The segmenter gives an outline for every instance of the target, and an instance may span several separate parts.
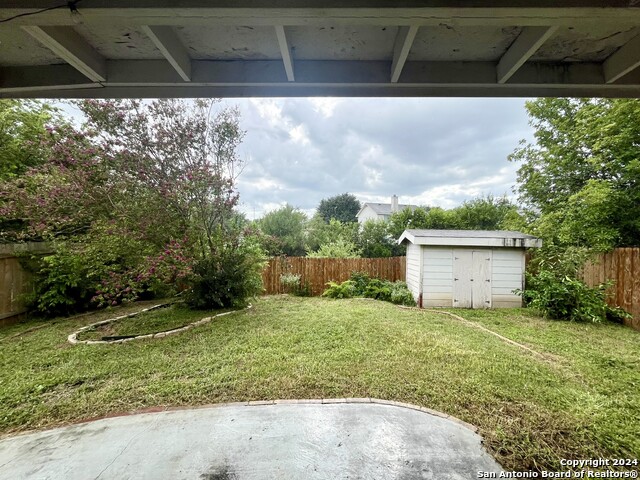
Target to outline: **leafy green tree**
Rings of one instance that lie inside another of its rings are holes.
[[[455,213],[459,221],[458,228],[462,229],[479,230],[496,230],[505,229],[505,218],[512,212],[517,212],[517,206],[511,203],[505,196],[496,199],[492,194],[485,197],[481,196],[464,202],[461,206],[454,209]]]
[[[80,128],[67,124],[58,125],[41,138],[46,159],[23,174],[0,182],[0,222],[17,224],[16,232],[0,233],[3,240],[52,240],[54,252],[34,267],[39,311],[51,314],[71,312],[89,306],[113,305],[161,290],[159,282],[173,289],[206,284],[209,288],[226,289],[229,282],[238,287],[232,296],[256,292],[260,277],[253,268],[240,269],[240,259],[246,259],[249,266],[257,263],[249,233],[235,209],[238,199],[235,182],[240,161],[235,151],[242,138],[237,109],[223,109],[212,115],[212,101],[155,100],[150,102],[135,100],[88,100],[77,103],[86,120]],[[193,303],[212,307],[243,303],[246,298],[225,299],[223,304],[208,296]]]
[[[49,134],[49,129],[64,122],[56,109],[45,103],[27,100],[0,100],[0,180],[6,180],[23,174],[27,169],[44,163],[49,153],[48,145],[46,138]]]
[[[260,229],[267,235],[274,237],[277,241],[279,245],[279,253],[291,256],[305,256],[305,228],[307,221],[307,216],[301,211],[288,204],[280,208],[268,213],[261,219],[257,222]]]
[[[306,239],[306,251],[312,251],[316,250],[321,246],[340,239],[348,242],[357,243],[359,224],[350,222],[342,222],[333,218],[327,223],[317,212],[307,224]]]
[[[390,218],[389,221],[388,231],[393,238],[397,240],[405,229],[417,229],[430,228],[428,225],[428,208],[418,208],[414,209],[406,208],[398,212],[393,213]]]
[[[602,250],[622,246],[636,246],[640,239],[640,101],[623,99],[538,99],[526,103],[531,125],[535,128],[535,141],[531,143],[522,142],[509,158],[519,163],[517,191],[521,200],[536,216],[532,231],[542,236],[548,243]]]
[[[332,219],[333,219],[346,223],[350,222],[353,223],[358,221],[356,216],[361,207],[360,203],[353,194],[345,193],[344,194],[338,195],[322,200],[321,201],[316,212],[328,223]]]
[[[397,244],[397,238],[392,237],[389,233],[388,223],[384,221],[367,220],[362,226],[359,237],[358,245],[362,252],[362,256],[366,258],[388,257],[400,255],[404,255],[405,247]]]
[[[318,250],[313,252],[309,252],[307,256],[310,258],[358,258],[361,256],[361,252],[354,243],[343,239],[339,239],[320,246]]]

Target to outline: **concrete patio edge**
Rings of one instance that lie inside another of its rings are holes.
[[[0,440],[51,430],[63,427],[87,423],[105,419],[163,412],[244,406],[250,407],[257,406],[280,405],[313,404],[372,404],[393,406],[422,412],[430,415],[449,420],[475,433],[479,431],[478,427],[453,416],[431,409],[407,403],[367,397],[358,398],[334,398],[312,399],[293,399],[261,400],[205,404],[189,406],[174,406],[150,407],[127,412],[120,412],[83,419],[73,422],[65,423],[48,428],[27,430],[13,433],[0,434]]]

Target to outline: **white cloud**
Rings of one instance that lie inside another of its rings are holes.
[[[336,107],[342,103],[342,99],[333,97],[319,97],[317,98],[310,98],[309,101],[313,107],[315,111],[322,114],[326,119],[332,116]]]
[[[267,205],[291,204],[309,213],[316,207],[321,199],[345,192],[352,192],[362,201],[388,202],[392,194],[398,194],[401,202],[453,207],[480,194],[509,195],[516,178],[517,166],[506,160],[522,138],[531,139],[532,135],[522,99],[423,99],[359,98],[353,99],[287,98],[283,99],[226,99],[225,103],[239,105],[247,135],[240,152],[251,159],[242,175],[239,189],[244,203],[252,209],[265,210]]]
[[[400,202],[453,207],[480,194],[509,195],[515,182],[518,165],[508,162],[507,157],[518,145],[520,139],[533,139],[524,106],[524,99],[372,98],[251,98],[253,99],[223,99],[222,106],[237,105],[242,113],[241,123],[247,134],[238,152],[247,162],[238,182],[242,209],[250,219],[288,203],[310,214],[322,199],[346,192],[354,193],[361,201],[389,202],[391,194],[398,194]],[[78,121],[78,112],[72,106],[64,111]]]
[[[289,136],[294,142],[299,144],[303,146],[309,145],[311,143],[307,133],[306,128],[304,124],[300,124],[295,127],[289,130]]]

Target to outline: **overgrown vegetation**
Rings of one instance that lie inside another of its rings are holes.
[[[297,296],[306,297],[311,296],[311,287],[308,281],[302,282],[302,278],[301,274],[287,273],[283,273],[280,278],[280,282],[284,287],[287,293]]]
[[[526,303],[530,307],[538,310],[546,317],[553,319],[558,319],[581,322],[600,322],[608,320],[620,323],[630,315],[619,308],[611,307],[606,303],[606,290],[609,285],[604,284],[594,288],[590,288],[580,281],[568,276],[560,277],[554,272],[547,270],[542,270],[533,275],[527,275],[527,289],[521,293]]]
[[[310,219],[299,209],[287,205],[268,213],[255,224],[265,235],[262,239],[262,245],[270,255],[322,257],[353,258],[359,257],[374,258],[405,255],[405,247],[396,243],[404,229],[513,229],[521,227],[523,220],[516,206],[505,197],[483,196],[464,202],[461,206],[448,210],[436,207],[421,207],[413,210],[408,208],[392,214],[389,221],[369,220],[360,225],[355,221],[359,205],[353,195],[344,194],[321,200],[316,214]]]
[[[626,314],[605,304],[605,285],[590,289],[580,281],[580,269],[591,254],[607,251],[615,247],[638,246],[640,235],[640,104],[637,100],[611,99],[548,99],[528,101],[526,107],[535,131],[534,143],[523,143],[509,158],[519,163],[517,191],[526,210],[522,229],[543,239],[544,247],[534,255],[524,296],[530,305],[540,309],[551,318],[584,321],[620,320]]]
[[[415,306],[415,301],[405,282],[399,281],[392,282],[387,280],[372,278],[367,274],[362,272],[352,272],[350,279],[341,283],[331,282],[327,283],[328,287],[321,296],[336,299],[343,299],[357,297],[369,298],[389,302],[396,304],[410,306]]]
[[[46,256],[24,259],[33,272],[36,284],[31,304],[44,315],[64,314],[187,290],[189,304],[203,308],[223,307],[246,303],[248,297],[261,292],[259,270],[261,257],[253,230],[246,228],[244,218],[237,213],[238,195],[234,183],[242,167],[236,151],[245,133],[240,129],[237,109],[214,109],[216,101],[153,100],[87,100],[76,102],[86,121],[79,127],[64,122],[43,105],[41,114],[34,119],[33,106],[25,106],[22,116],[39,128],[42,122],[50,122],[39,136],[40,158],[25,157],[20,165],[6,174],[0,186],[0,224],[11,228],[3,229],[3,241],[49,241],[53,251]]]
[[[151,407],[185,406],[238,401],[311,398],[370,397],[410,403],[444,412],[477,426],[490,452],[508,469],[561,471],[561,458],[639,458],[640,440],[636,432],[640,420],[639,365],[640,334],[614,324],[549,322],[525,310],[459,311],[455,312],[545,355],[542,359],[485,332],[440,313],[401,309],[384,302],[278,296],[260,298],[249,311],[231,314],[175,336],[120,345],[68,346],[66,336],[81,326],[135,309],[131,305],[74,319],[61,319],[43,328],[11,338],[33,325],[18,325],[0,330],[0,433],[6,433],[51,427],[105,415]],[[192,312],[186,323],[203,318],[203,312]]]

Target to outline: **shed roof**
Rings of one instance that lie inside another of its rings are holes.
[[[488,230],[445,230],[423,229],[409,229],[404,231],[397,243],[409,242],[418,245],[451,246],[492,247],[516,247],[525,248],[542,246],[542,240],[534,236],[514,231]]]

